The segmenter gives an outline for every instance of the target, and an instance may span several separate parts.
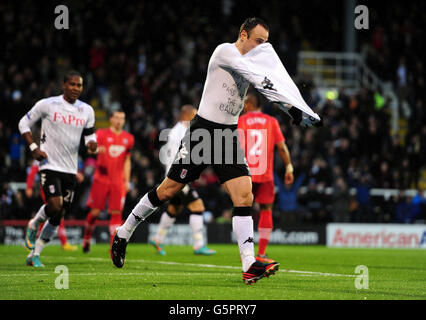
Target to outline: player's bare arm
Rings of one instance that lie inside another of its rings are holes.
[[[26,132],[22,134],[22,136],[31,150],[35,159],[39,161],[42,161],[48,158],[47,154],[39,148],[39,147],[33,140],[31,132]]]
[[[277,148],[279,155],[286,167],[285,179],[284,180],[285,184],[289,184],[293,183],[294,179],[293,172],[293,167],[291,161],[290,154],[285,142],[282,141],[277,144]]]
[[[131,155],[128,155],[125,160],[124,165],[123,171],[124,183],[126,194],[129,190],[130,188],[130,184],[131,166]]]

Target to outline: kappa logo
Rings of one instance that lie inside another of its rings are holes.
[[[260,83],[262,84],[264,89],[272,90],[274,91],[278,91],[272,86],[274,86],[270,79],[269,79],[265,76],[264,80]]]
[[[187,173],[187,169],[182,169],[181,173],[180,174],[180,178],[183,179],[186,177]]]
[[[252,237],[249,237],[248,239],[243,242],[243,244],[248,243],[254,243],[254,241]]]

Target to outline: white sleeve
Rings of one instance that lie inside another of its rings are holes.
[[[95,118],[94,111],[92,107],[90,107],[89,115],[88,120],[86,124],[85,128],[94,128],[95,122]]]
[[[88,142],[91,141],[97,142],[97,138],[95,132],[94,133],[94,128],[95,120],[94,111],[92,107],[89,107],[90,109],[87,123],[83,132],[85,142],[86,146]]]
[[[41,99],[43,100],[40,100],[33,106],[31,110],[24,115],[19,122],[18,127],[21,134],[21,135],[27,132],[31,132],[31,127],[40,119],[45,115],[47,110],[45,109],[48,107],[45,102],[45,99]]]

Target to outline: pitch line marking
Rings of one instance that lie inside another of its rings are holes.
[[[209,268],[217,268],[241,270],[241,267],[233,266],[220,265],[204,264],[186,263],[169,261],[162,261],[139,259],[127,259],[126,261],[141,263],[153,263],[167,265],[172,265],[189,266]],[[285,269],[281,270],[278,270],[278,272],[290,273],[303,275],[318,276],[341,277],[356,277],[356,275],[345,274],[331,273],[324,272],[306,271],[298,270]],[[71,257],[61,257],[63,258],[67,258],[71,260],[83,259],[87,259],[93,261],[110,261],[110,258],[88,257]],[[50,258],[58,258],[51,256],[44,256]]]

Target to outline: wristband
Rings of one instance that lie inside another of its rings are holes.
[[[29,144],[29,148],[32,152],[38,148],[38,145],[37,144],[33,142],[30,146]]]
[[[291,163],[287,165],[286,168],[286,173],[293,173],[294,171],[292,164]]]

